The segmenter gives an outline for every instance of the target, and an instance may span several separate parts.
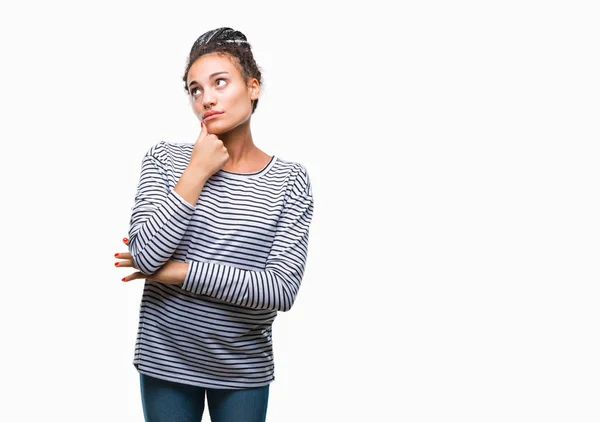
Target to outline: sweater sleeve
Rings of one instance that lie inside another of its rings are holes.
[[[129,239],[129,251],[135,266],[143,273],[149,275],[158,270],[172,255],[181,241],[194,212],[195,208],[181,197],[174,189],[169,187],[165,171],[165,167],[155,155],[156,146],[150,149],[142,160],[141,173],[130,220]]]
[[[237,305],[257,309],[267,309],[281,311],[289,311],[294,302],[302,280],[306,261],[310,226],[313,212],[313,198],[309,177],[304,167],[293,184],[289,197],[284,206],[276,227],[273,243],[265,265],[265,269],[260,271],[252,270],[244,270],[233,266],[201,261],[189,261],[189,267],[182,288],[193,293],[204,295]]]

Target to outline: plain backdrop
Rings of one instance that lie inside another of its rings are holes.
[[[115,269],[113,253],[123,251],[142,158],[148,148],[159,141],[194,143],[200,131],[181,81],[189,48],[201,33],[224,25],[246,33],[266,80],[252,126],[255,143],[267,153],[304,164],[311,178],[315,202],[305,277],[293,309],[277,317],[273,327],[276,380],[271,384],[268,422],[319,421],[499,421],[598,421],[600,417],[599,260],[599,114],[600,110],[599,15],[595,1],[426,1],[415,2],[219,2],[27,2],[0,6],[2,247],[0,421],[143,421],[138,375],[132,363],[143,282],[121,283],[129,269]]]

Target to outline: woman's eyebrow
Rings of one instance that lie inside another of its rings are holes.
[[[212,78],[217,75],[222,74],[228,74],[228,72],[222,71],[220,72],[216,72],[210,75],[209,78],[209,79]],[[199,84],[195,81],[191,81],[189,85],[189,87],[190,87],[195,84]]]

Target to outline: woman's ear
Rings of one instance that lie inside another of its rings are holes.
[[[252,79],[249,86],[250,92],[250,98],[251,100],[255,100],[259,99],[260,93],[260,85],[257,79],[256,78],[252,78]]]

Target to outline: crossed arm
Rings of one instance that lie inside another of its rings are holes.
[[[289,198],[279,219],[272,247],[266,262],[265,269],[260,271],[245,270],[232,266],[211,262],[197,261],[179,262],[170,259],[181,240],[195,208],[166,186],[157,160],[144,160],[140,181],[131,220],[130,239],[126,242],[130,251],[114,255],[122,262],[115,263],[119,267],[132,267],[140,270],[127,276],[123,280],[145,279],[178,286],[191,293],[208,296],[241,306],[259,309],[272,309],[283,311],[291,309],[302,281],[307,255],[309,228],[313,211],[313,199],[309,178],[303,167],[293,183]]]

